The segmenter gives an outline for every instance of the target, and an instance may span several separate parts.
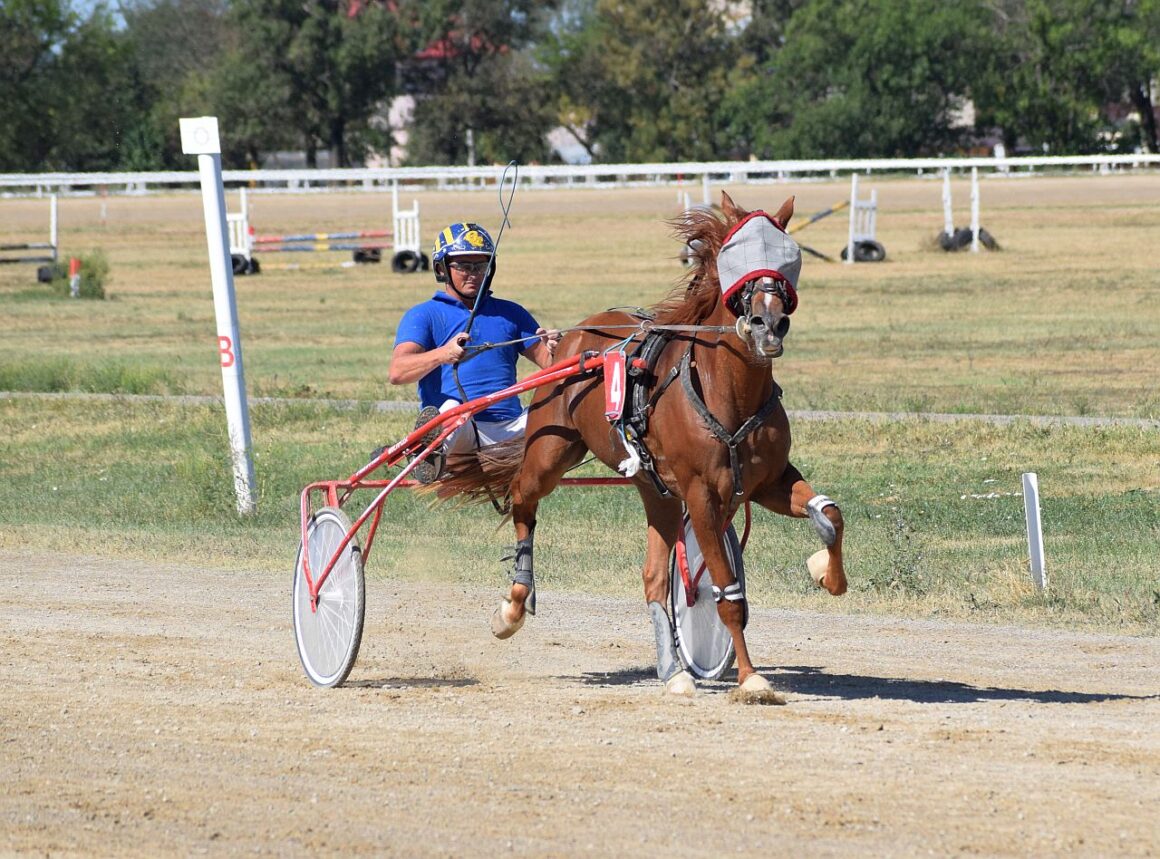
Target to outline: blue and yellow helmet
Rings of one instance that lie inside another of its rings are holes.
[[[447,275],[446,264],[449,257],[466,254],[485,254],[494,255],[495,247],[491,237],[485,229],[476,223],[462,222],[451,224],[438,233],[433,248],[431,258],[437,281],[446,283]]]

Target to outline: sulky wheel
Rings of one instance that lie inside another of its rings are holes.
[[[735,654],[731,635],[719,618],[712,591],[712,582],[707,569],[700,578],[693,607],[688,605],[684,583],[674,551],[670,558],[670,602],[678,652],[685,667],[698,678],[716,680],[733,664]],[[730,525],[724,535],[726,555],[737,579],[744,589],[744,568],[740,544],[734,528]],[[690,575],[695,575],[702,562],[702,555],[689,519],[685,515],[683,522],[685,544]]]
[[[298,652],[308,679],[317,686],[332,687],[340,685],[347,677],[357,657],[364,622],[365,590],[361,551],[356,538],[352,538],[342,552],[321,588],[316,609],[312,610],[310,592],[302,560],[303,551],[300,545],[294,572],[292,592],[294,629]],[[312,579],[320,574],[351,527],[350,519],[339,508],[325,507],[315,513],[308,528],[309,563]]]

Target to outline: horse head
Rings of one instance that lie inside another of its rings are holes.
[[[722,192],[721,217],[704,210],[691,212],[676,227],[694,252],[696,264],[686,289],[686,307],[702,321],[716,315],[735,320],[736,333],[756,358],[769,362],[783,354],[785,337],[790,327],[790,317],[797,305],[796,285],[801,265],[800,248],[785,230],[793,214],[793,196],[786,200],[773,217],[760,210],[750,212],[737,206],[727,193]]]

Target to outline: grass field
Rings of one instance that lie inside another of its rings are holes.
[[[1160,419],[1160,273],[1160,174],[992,180],[982,183],[982,223],[1003,245],[996,253],[944,254],[933,241],[942,224],[939,181],[864,180],[879,191],[879,236],[889,255],[882,264],[847,266],[806,258],[794,328],[775,370],[789,409],[1085,415]],[[1160,434],[1155,429],[996,427],[971,422],[872,424],[852,419],[795,424],[795,461],[818,487],[841,502],[846,513],[852,594],[842,601],[824,600],[805,584],[804,559],[817,545],[808,526],[760,514],[746,558],[752,597],[763,604],[807,604],[835,611],[883,611],[1160,632]],[[253,407],[260,512],[249,521],[234,516],[221,408],[167,402],[0,399],[1,544],[41,550],[172,558],[289,573],[296,544],[296,494],[307,481],[350,473],[379,444],[405,432],[407,416],[323,408],[309,403]],[[221,387],[200,205],[194,195],[108,198],[104,224],[98,198],[61,200],[61,245],[66,254],[106,253],[112,274],[107,301],[68,301],[35,284],[32,267],[0,266],[0,390],[216,395]],[[274,271],[236,281],[250,395],[298,398],[414,399],[414,392],[385,384],[394,327],[404,309],[434,291],[430,275],[394,275],[383,265],[353,269]],[[676,213],[676,194],[671,190],[519,192],[502,245],[496,291],[527,304],[544,324],[566,326],[605,306],[653,303],[678,281],[677,247],[663,221]],[[542,586],[638,594],[644,516],[629,490],[562,491],[545,503],[537,544]],[[502,583],[501,550],[511,537],[485,509],[430,511],[413,498],[394,500],[370,565],[371,574]],[[317,231],[382,227],[390,220],[387,194],[251,195],[258,232]],[[1036,595],[1027,578],[1019,474],[1030,469],[1040,474],[1051,589]],[[482,192],[419,194],[425,235],[458,218],[497,226],[498,196]],[[793,193],[802,216],[842,199],[845,182],[729,188],[741,206],[773,208]],[[2,200],[0,215],[2,241],[45,240],[47,200]],[[802,242],[835,257],[844,240],[845,220],[839,214],[797,234]],[[967,184],[954,186],[959,224],[967,222]]]

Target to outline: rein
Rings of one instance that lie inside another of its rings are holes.
[[[596,332],[618,330],[633,330],[643,334],[662,331],[686,333],[698,332],[707,333],[740,333],[738,325],[652,325],[647,320],[638,324],[629,324],[590,326],[575,326],[558,330],[563,334],[577,332]],[[467,347],[465,356],[460,363],[488,350],[538,340],[540,335],[531,336],[500,342],[488,342]]]

